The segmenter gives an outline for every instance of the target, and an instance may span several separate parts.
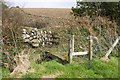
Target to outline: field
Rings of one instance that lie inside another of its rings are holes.
[[[23,10],[27,13],[29,13],[33,15],[42,16],[48,17],[59,18],[59,17],[62,18],[66,18],[66,19],[70,18],[70,15],[71,9],[63,8],[25,8],[21,9]]]
[[[66,23],[68,20],[69,19],[73,16],[70,14],[71,10],[70,9],[66,9],[65,7],[65,9],[59,8],[23,8],[20,10],[23,10],[25,14],[23,14],[24,20],[25,18],[24,23],[26,25],[31,26],[31,24],[35,24],[31,27],[34,27],[37,23],[37,28],[40,28],[41,26],[44,27],[62,27],[66,25]]]

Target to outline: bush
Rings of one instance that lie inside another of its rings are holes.
[[[4,10],[3,8],[2,22],[3,22],[2,26],[1,30],[2,28],[2,32],[3,46],[2,44],[3,53],[6,52],[10,54],[7,56],[6,54],[2,56],[5,57],[7,57],[5,56],[9,57],[11,60],[7,62],[9,66],[10,65],[14,65],[17,64],[13,61],[15,60],[13,59],[15,55],[19,53],[20,49],[22,49],[23,44],[22,46],[21,44],[23,43],[21,43],[22,39],[21,41],[22,25],[21,27],[22,23],[22,19],[23,19],[22,15],[18,9],[16,8],[5,8]],[[3,58],[2,63],[6,63],[4,62],[7,61],[7,58],[5,59],[4,60]],[[11,63],[12,62],[13,62],[15,63]],[[8,67],[11,68],[10,66]]]
[[[20,47],[21,37],[22,33],[21,35],[22,29],[22,19],[23,19],[22,15],[18,9],[14,8],[8,8],[4,10],[3,11],[4,15],[3,13],[3,21],[2,19],[3,22],[2,33],[4,46],[3,47],[4,50],[8,49],[13,48],[16,50],[17,47]]]

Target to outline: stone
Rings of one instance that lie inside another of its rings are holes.
[[[32,36],[35,34],[33,32],[29,34]]]
[[[26,38],[29,38],[31,36],[27,34],[26,33]]]
[[[42,36],[43,32],[43,31],[40,32]]]
[[[31,43],[33,47],[38,47],[40,42],[38,39],[34,39],[29,42]]]
[[[24,42],[29,42],[31,40],[27,39],[24,39]]]
[[[23,40],[27,37],[26,36],[24,33],[22,36]]]
[[[26,29],[23,29],[23,32],[26,32]]]
[[[29,39],[30,41],[33,40],[33,37],[30,37]]]
[[[33,36],[34,39],[38,37],[37,36]]]
[[[42,46],[45,46],[46,42],[48,44],[52,44],[51,41],[53,40],[52,37],[52,32],[47,30],[42,31],[44,30],[39,31],[37,28],[33,28],[29,27],[31,28],[23,29],[23,33],[22,37],[24,41],[24,42],[28,42],[30,44],[34,47],[38,47],[40,43]]]

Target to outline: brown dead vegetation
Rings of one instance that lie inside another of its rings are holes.
[[[21,53],[20,53],[14,57],[14,59],[16,63],[17,66],[16,67],[10,75],[13,75],[21,73],[24,74],[28,72],[30,68],[30,63],[29,59],[30,53],[30,48],[27,52],[26,54],[24,49]]]

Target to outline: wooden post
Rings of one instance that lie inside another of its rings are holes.
[[[72,54],[74,51],[74,36],[73,34],[71,38],[70,36],[69,43],[69,51],[68,56],[69,62],[71,65],[72,61]]]
[[[120,35],[116,40],[112,46],[107,52],[105,56],[100,59],[105,62],[109,62],[109,58],[108,57],[112,51],[119,41],[120,39]]]
[[[93,40],[91,35],[89,38],[89,60],[92,60],[92,54],[93,56],[92,48]]]
[[[119,41],[120,39],[120,35],[116,40],[112,46],[107,52],[105,56],[106,57],[110,56],[109,55],[112,51]]]
[[[72,35],[72,51],[71,51],[73,54],[74,50],[74,35]]]
[[[71,48],[72,45],[71,44],[72,40],[71,42],[71,37],[70,35],[69,42],[69,48],[68,57],[68,61],[71,65],[72,61],[71,54],[71,50],[72,46]]]

